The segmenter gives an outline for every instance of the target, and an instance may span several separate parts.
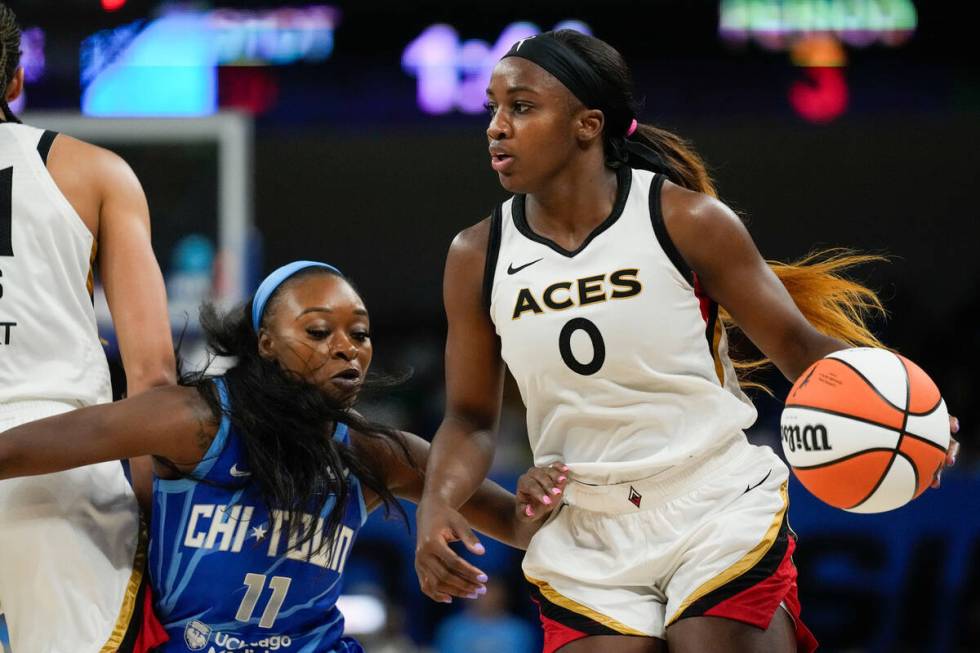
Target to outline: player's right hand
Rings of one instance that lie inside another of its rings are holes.
[[[422,501],[417,509],[417,541],[415,567],[422,592],[437,602],[450,603],[453,596],[464,598],[476,598],[486,592],[487,574],[470,564],[449,547],[449,543],[461,540],[472,553],[483,555],[485,550],[465,519],[458,511],[443,503]]]
[[[535,467],[530,469],[518,479],[516,495],[518,514],[518,519],[525,521],[540,521],[560,505],[567,482],[569,468],[561,462],[555,462],[547,467]]]

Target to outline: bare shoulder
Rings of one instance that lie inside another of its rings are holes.
[[[472,304],[476,297],[474,306],[478,306],[482,296],[488,244],[490,239],[491,220],[489,217],[458,233],[450,245],[444,272],[444,299],[448,311],[453,306]]]
[[[705,265],[709,265],[733,246],[749,238],[748,232],[739,216],[723,202],[709,195],[687,189],[668,181],[664,184],[661,201],[664,225],[672,241],[684,259],[696,272],[701,273]]]
[[[108,149],[89,143],[66,134],[59,134],[52,144],[48,159],[48,165],[66,164],[80,167],[85,173],[102,175],[107,174],[128,176],[133,174],[130,167],[122,157]]]
[[[478,263],[482,265],[485,261],[490,237],[491,218],[487,217],[479,222],[459,232],[453,240],[449,250],[448,259],[457,260],[461,263],[471,264]]]
[[[220,427],[221,418],[195,387],[174,385],[153,388],[117,404],[140,402],[133,410],[149,417],[152,427],[147,428],[160,434],[157,439],[165,444],[157,447],[156,453],[169,460],[184,472],[190,472],[209,449]],[[155,465],[157,472],[166,477],[172,477],[171,470]]]
[[[675,229],[696,228],[720,222],[725,223],[732,222],[742,225],[741,221],[737,214],[725,204],[718,199],[707,194],[687,189],[672,182],[665,181],[662,192],[662,209],[665,224],[673,237]]]
[[[65,134],[60,134],[54,139],[47,158],[47,168],[59,189],[94,234],[99,233],[100,216],[105,200],[116,195],[141,197],[142,190],[138,180],[130,167],[122,157],[111,151]]]
[[[157,416],[170,416],[174,419],[194,425],[203,430],[216,431],[220,423],[221,416],[215,413],[210,404],[196,387],[178,385],[156,386],[118,404],[139,402],[143,406],[152,407],[152,413]]]

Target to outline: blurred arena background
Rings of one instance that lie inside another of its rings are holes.
[[[901,0],[653,0],[332,2],[152,2],[148,0],[9,0],[25,29],[26,100],[17,110],[27,121],[109,146],[129,160],[148,193],[157,253],[167,281],[174,330],[191,365],[202,359],[193,321],[200,300],[235,302],[251,292],[261,275],[292,258],[316,258],[333,262],[354,278],[371,309],[377,371],[413,374],[405,384],[372,397],[364,412],[430,438],[442,416],[442,267],[450,239],[506,197],[488,166],[482,92],[494,61],[514,40],[567,23],[613,43],[631,64],[646,103],[641,118],[688,137],[710,164],[724,200],[743,214],[764,256],[788,261],[822,246],[846,246],[890,256],[891,262],[858,272],[882,293],[891,316],[876,326],[882,339],[930,372],[963,425],[960,464],[944,476],[942,488],[893,513],[862,517],[820,505],[797,484],[791,487],[791,524],[801,537],[797,559],[805,617],[828,651],[980,651],[980,467],[976,367],[980,362],[980,224],[976,151],[980,138],[980,68],[976,64],[977,29],[966,4]],[[414,538],[404,524],[374,516],[362,534],[347,568],[346,615],[370,652],[539,651],[535,610],[523,589],[518,552],[491,545],[481,566],[491,572],[491,594],[471,604],[438,605],[419,594],[413,567]],[[530,465],[520,399],[509,387],[494,474],[507,487]],[[760,417],[750,437],[778,448],[779,400],[757,395]],[[789,385],[772,374],[765,379],[781,398]],[[116,355],[104,312],[109,355]]]

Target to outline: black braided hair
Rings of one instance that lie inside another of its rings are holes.
[[[9,122],[21,122],[13,113],[7,103],[5,95],[7,86],[13,78],[20,65],[21,57],[21,30],[14,13],[5,3],[0,2],[0,108],[3,112],[5,120]]]

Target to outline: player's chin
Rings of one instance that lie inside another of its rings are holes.
[[[339,408],[345,409],[353,406],[357,400],[362,387],[360,380],[353,382],[347,379],[339,378],[328,379],[320,385],[323,392],[331,402]]]
[[[525,183],[519,174],[515,174],[512,172],[497,172],[498,176],[499,182],[503,189],[511,193],[526,193]]]

